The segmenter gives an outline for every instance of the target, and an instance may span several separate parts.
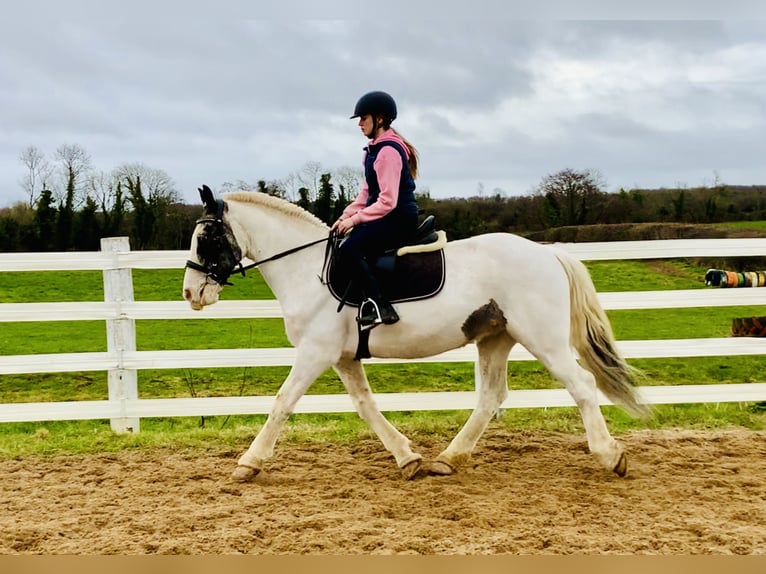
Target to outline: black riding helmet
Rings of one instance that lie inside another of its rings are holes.
[[[373,91],[365,94],[358,100],[354,109],[354,114],[349,118],[351,119],[369,114],[373,116],[381,116],[390,123],[397,117],[397,109],[395,101],[388,93],[381,91]]]

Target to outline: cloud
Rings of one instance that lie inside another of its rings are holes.
[[[107,172],[122,163],[139,161],[170,174],[187,200],[196,203],[195,188],[204,181],[214,187],[228,181],[284,178],[310,161],[319,161],[325,169],[360,165],[364,141],[354,121],[347,119],[358,96],[371,89],[384,89],[395,95],[401,112],[396,127],[419,148],[422,165],[421,188],[430,188],[433,196],[472,195],[481,181],[487,191],[499,186],[509,194],[526,193],[546,175],[565,168],[601,170],[611,189],[703,184],[716,170],[728,184],[765,184],[762,136],[766,119],[766,35],[760,26],[736,21],[594,21],[442,20],[398,22],[396,26],[375,19],[349,20],[194,21],[122,19],[124,8],[112,7],[113,13],[70,20],[23,19],[3,27],[0,45],[0,206],[25,199],[18,182],[24,175],[18,156],[27,145],[37,145],[50,156],[62,143],[78,143],[90,153],[96,168]]]

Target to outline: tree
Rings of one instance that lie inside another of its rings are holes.
[[[180,195],[172,178],[164,171],[160,169],[152,168],[139,162],[121,164],[113,172],[115,179],[124,183],[131,182],[131,185],[135,185],[135,182],[140,179],[142,192],[148,201],[159,202],[164,202],[168,204],[180,202]]]
[[[255,191],[257,187],[239,178],[237,181],[233,183],[228,181],[224,182],[220,187],[219,193],[236,192],[250,192]]]
[[[153,234],[154,226],[154,217],[149,205],[143,193],[141,180],[140,176],[135,177],[127,176],[125,183],[128,193],[127,199],[131,203],[133,210],[133,221],[131,237],[133,238],[134,244],[139,250],[147,247]]]
[[[76,144],[65,144],[56,149],[56,155],[64,181],[64,192],[57,198],[59,202],[57,225],[58,248],[67,250],[73,246],[73,227],[75,207],[79,206],[83,197],[84,184],[87,175],[91,168],[91,162],[89,154],[80,146]]]
[[[172,205],[177,204],[179,200],[179,196],[172,178],[163,170],[151,168],[141,163],[132,163],[119,166],[112,172],[122,188],[127,189],[127,199],[131,204],[133,212],[133,223],[132,236],[137,249],[145,249],[160,246],[162,232],[167,222]]]
[[[89,195],[86,199],[84,207],[77,214],[74,226],[75,230],[74,239],[74,246],[76,250],[95,251],[99,249],[99,239],[101,236],[101,231],[96,216],[98,207],[95,201]]]
[[[36,221],[37,233],[36,249],[43,251],[48,251],[54,249],[54,233],[56,226],[57,211],[55,207],[52,192],[46,187],[42,191],[36,203],[35,220]]]
[[[53,168],[46,158],[43,152],[34,145],[30,145],[22,151],[19,158],[26,168],[26,173],[20,182],[21,187],[23,188],[29,198],[28,204],[30,208],[33,208],[42,190],[48,186],[53,172]]]
[[[672,198],[673,212],[673,219],[679,222],[684,220],[686,211],[686,193],[685,189],[680,189],[677,197]]]
[[[0,251],[6,252],[17,251],[29,251],[36,249],[37,237],[37,232],[34,209],[29,207],[25,202],[18,202],[8,208],[0,208]]]
[[[350,203],[360,190],[364,174],[362,169],[348,166],[343,166],[335,170],[334,177],[338,184],[338,188],[330,221],[334,221],[338,219],[347,205]]]
[[[704,202],[705,216],[705,222],[714,222],[722,220],[720,207],[717,201],[720,199],[725,201],[730,195],[730,188],[720,178],[718,173],[714,171],[714,178],[713,183]]]
[[[633,202],[629,193],[622,187],[617,194],[609,196],[604,213],[604,219],[603,223],[621,223],[630,221],[632,214]]]
[[[56,149],[56,158],[59,164],[59,169],[64,181],[63,190],[58,193],[54,189],[54,195],[60,204],[68,205],[72,207],[79,207],[84,201],[84,190],[87,174],[92,170],[91,158],[85,149],[77,144],[63,144]]]
[[[89,174],[86,183],[86,189],[87,195],[86,204],[89,198],[95,203],[103,218],[102,231],[105,236],[118,235],[122,220],[125,200],[121,191],[121,184],[114,175],[100,171]]]
[[[340,187],[342,187],[347,198],[354,198],[359,191],[364,177],[363,169],[357,168],[347,166],[343,166],[335,170],[333,177]]]
[[[105,235],[108,236],[119,234],[125,217],[125,198],[122,191],[122,183],[118,181],[116,184],[115,197],[112,208],[108,213],[108,224],[105,220],[104,231]],[[106,211],[104,214],[105,218],[107,217]]]
[[[350,201],[349,195],[347,194],[346,190],[342,184],[340,184],[334,204],[330,220],[332,220],[330,224],[339,218],[343,212],[345,208]]]
[[[311,203],[317,198],[320,182],[321,163],[317,162],[309,161],[303,167],[298,175],[299,181],[303,186],[298,190],[300,195],[301,189],[305,188],[308,193],[308,199]]]
[[[20,224],[14,217],[9,214],[7,208],[0,209],[0,252],[23,251],[23,245],[20,236]]]
[[[297,198],[297,189],[299,186],[299,180],[298,175],[294,172],[290,172],[286,177],[281,180],[280,184],[281,188],[285,190],[285,199],[291,202],[295,202]]]
[[[272,181],[258,180],[257,185],[257,191],[263,193],[285,199],[286,195],[286,191],[281,182],[279,181]]]
[[[596,222],[606,194],[600,189],[603,185],[602,179],[599,173],[593,170],[576,171],[568,168],[554,174],[545,176],[535,191],[545,198],[544,207],[544,216],[548,224],[552,226],[571,225],[580,225]]]
[[[298,195],[299,197],[296,204],[307,211],[311,211],[312,203],[310,199],[310,193],[307,187],[300,187],[298,190]]]
[[[119,181],[114,175],[101,171],[90,173],[86,181],[86,195],[92,198],[102,212],[106,213],[112,210],[117,200],[117,194],[116,192]]]
[[[67,181],[65,200],[61,203],[59,203],[56,223],[58,245],[60,249],[65,250],[69,249],[73,244],[73,231],[74,212],[75,178],[70,176]]]
[[[334,187],[331,181],[331,173],[325,173],[320,176],[321,182],[314,205],[313,213],[320,219],[329,225],[333,222],[332,218],[334,213],[333,206],[335,198]]]

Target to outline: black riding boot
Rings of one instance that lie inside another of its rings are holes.
[[[360,312],[358,320],[361,325],[370,327],[377,324],[392,324],[398,321],[399,317],[392,305],[386,300],[382,296],[378,282],[371,270],[366,260],[360,259],[358,266],[358,279],[360,282],[363,293],[366,298],[360,305]]]

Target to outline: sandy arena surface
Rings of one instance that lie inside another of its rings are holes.
[[[404,483],[393,460],[373,438],[353,444],[279,444],[274,458],[254,482],[238,485],[227,480],[241,449],[191,450],[139,450],[87,456],[28,457],[0,462],[0,554],[559,554],[582,553],[643,554],[766,554],[766,432],[745,431],[641,431],[619,437],[628,449],[630,469],[624,480],[600,468],[588,452],[584,436],[491,429],[483,436],[469,465],[452,477],[423,477]],[[414,442],[424,457],[434,457],[448,442],[447,436]]]

